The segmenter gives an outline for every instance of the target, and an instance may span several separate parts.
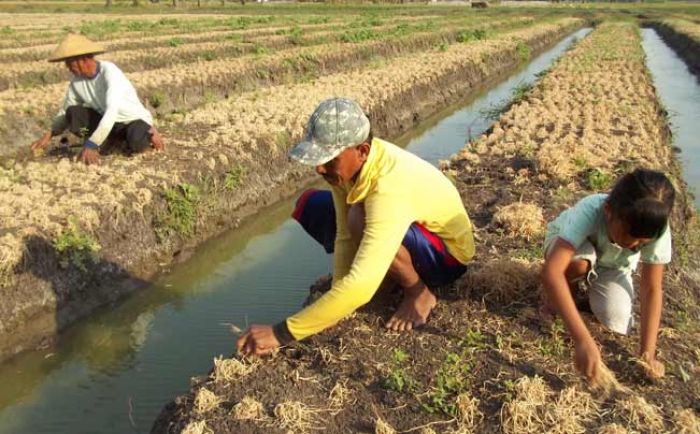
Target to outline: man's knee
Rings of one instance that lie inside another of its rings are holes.
[[[69,106],[65,112],[66,119],[69,131],[74,134],[80,137],[87,137],[95,128],[101,117],[98,113],[84,106],[74,105],[76,106]]]
[[[150,130],[151,126],[143,120],[137,120],[132,122],[127,126],[126,135],[126,139],[127,145],[130,151],[136,153],[142,152],[150,146],[151,136]]]
[[[365,212],[363,203],[359,203],[351,206],[348,212],[347,220],[348,224],[348,229],[353,239],[354,240],[359,243],[362,238],[365,226]]]
[[[590,300],[591,310],[599,321],[610,330],[617,333],[625,335],[629,332],[632,316],[632,298],[630,291],[625,282],[619,282],[615,280],[603,281],[598,280],[592,287],[590,294]]]

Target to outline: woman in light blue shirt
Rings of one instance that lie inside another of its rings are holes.
[[[559,314],[572,337],[575,345],[575,366],[592,382],[597,382],[601,358],[600,351],[575,306],[573,294],[580,282],[587,286],[591,310],[599,321],[615,333],[628,334],[632,324],[632,303],[635,297],[631,275],[641,261],[640,301],[641,305],[640,356],[647,365],[648,374],[653,377],[664,376],[664,365],[656,359],[656,346],[662,306],[662,282],[664,267],[671,259],[671,235],[668,222],[675,198],[674,187],[663,173],[645,169],[638,169],[619,179],[610,194],[594,194],[583,199],[548,224],[545,240],[545,261],[541,277],[545,290],[542,296],[541,314],[548,315]]]

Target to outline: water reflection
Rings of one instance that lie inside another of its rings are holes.
[[[645,51],[647,65],[652,75],[654,84],[663,106],[668,110],[673,136],[673,144],[683,150],[679,156],[683,164],[684,172],[684,178],[696,196],[694,202],[696,207],[700,206],[700,139],[700,84],[688,67],[672,49],[668,47],[653,29],[642,29],[643,47]]]

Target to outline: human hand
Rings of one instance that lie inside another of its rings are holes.
[[[149,131],[151,135],[151,145],[156,151],[164,150],[165,146],[165,143],[163,138],[154,126],[152,126]]]
[[[83,147],[83,148],[78,156],[78,160],[88,165],[100,164],[99,156],[99,152],[95,149],[87,147]]]
[[[642,355],[639,363],[642,367],[647,377],[652,380],[663,378],[665,374],[665,368],[662,362],[656,359],[656,357],[652,354],[645,351]]]
[[[35,141],[30,145],[33,152],[36,152],[45,147],[48,145],[52,136],[52,135],[50,131],[42,135],[39,139]]]
[[[574,361],[576,369],[585,376],[591,385],[597,385],[599,378],[599,366],[602,361],[600,351],[596,343],[591,337],[581,342],[576,342],[575,347],[575,352]]]
[[[238,352],[245,356],[256,355],[261,355],[268,354],[280,346],[280,343],[275,335],[273,331],[273,327],[268,325],[257,325],[253,324],[239,337],[236,344]]]

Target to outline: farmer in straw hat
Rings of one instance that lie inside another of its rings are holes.
[[[246,355],[268,353],[278,346],[307,337],[331,326],[370,300],[386,275],[402,289],[403,300],[385,327],[395,331],[408,331],[425,323],[437,300],[431,288],[452,282],[462,275],[474,254],[472,226],[459,194],[453,184],[437,169],[418,157],[392,144],[372,136],[369,120],[357,103],[346,98],[334,98],[322,102],[310,117],[304,140],[290,150],[290,157],[304,164],[313,166],[330,186],[331,190],[308,190],[299,198],[293,216],[309,234],[335,256],[331,289],[308,307],[274,326],[252,324],[237,341],[238,350]]]
[[[49,62],[63,61],[68,69],[73,75],[67,90],[63,105],[54,119],[51,129],[31,145],[32,150],[37,150],[46,146],[52,138],[67,129],[85,140],[78,159],[87,164],[99,164],[99,149],[108,137],[125,140],[129,153],[142,152],[150,146],[157,150],[163,149],[164,145],[163,139],[153,125],[153,119],[150,113],[140,102],[133,86],[119,68],[111,62],[95,60],[94,55],[105,52],[102,46],[78,34],[69,34],[57,47]]]

